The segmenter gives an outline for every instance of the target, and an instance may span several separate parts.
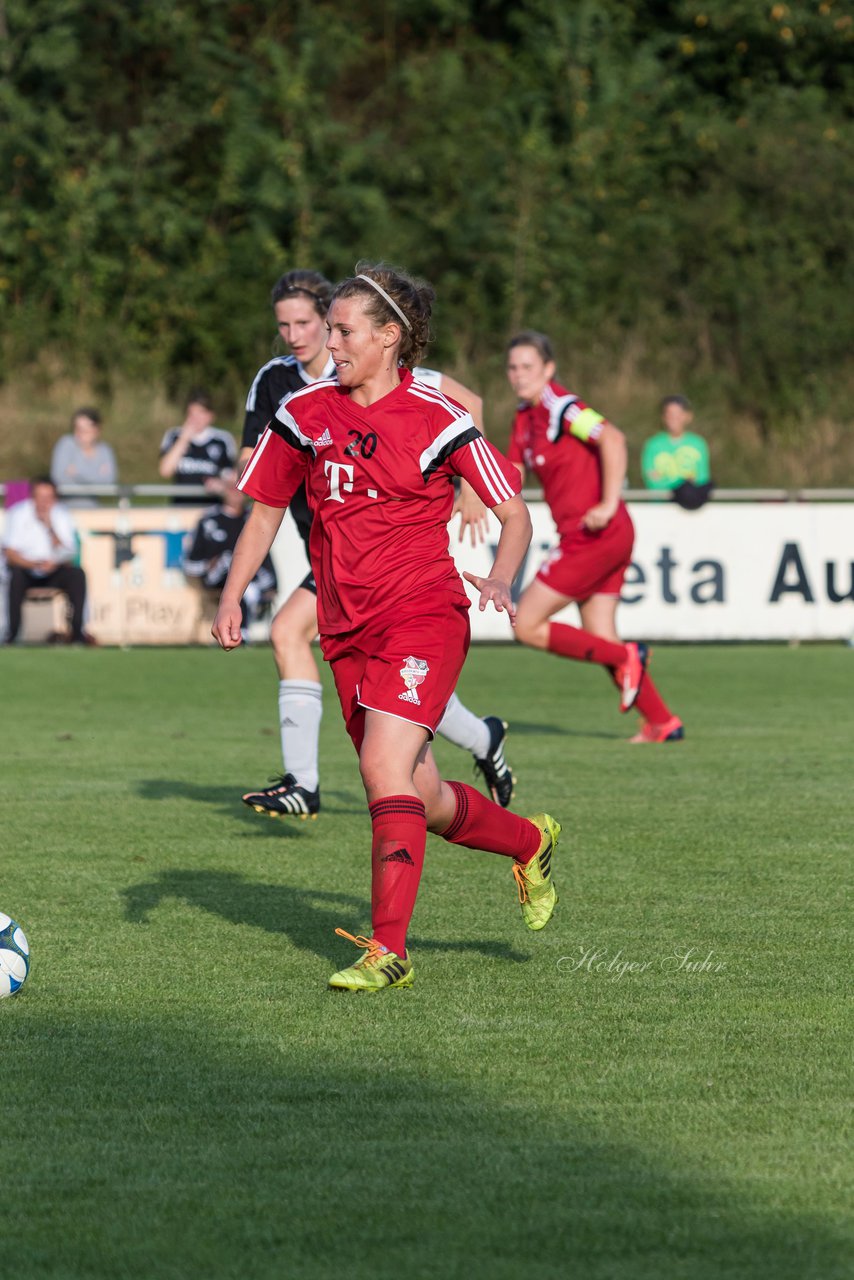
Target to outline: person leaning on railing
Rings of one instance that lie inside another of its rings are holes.
[[[54,447],[50,470],[51,479],[57,487],[114,484],[118,482],[118,469],[113,448],[101,439],[102,419],[96,408],[79,408],[72,415],[70,432],[59,439]],[[81,495],[67,498],[66,505],[79,508],[97,506],[94,498]]]
[[[668,395],[661,402],[660,408],[663,430],[646,440],[642,448],[641,467],[645,488],[670,493],[673,499],[687,509],[696,510],[708,500],[712,489],[708,444],[701,435],[688,430],[693,420],[693,411],[690,402],[682,395]]]

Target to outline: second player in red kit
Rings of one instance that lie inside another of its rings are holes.
[[[550,339],[537,331],[523,331],[510,341],[507,354],[508,379],[520,399],[513,425],[509,455],[523,475],[528,470],[540,479],[560,540],[518,602],[517,640],[563,657],[599,663],[607,668],[621,692],[621,711],[636,707],[644,721],[633,743],[656,743],[683,739],[683,724],[667,707],[646,670],[649,653],[646,645],[620,642],[614,623],[624,576],[631,559],[635,530],[621,496],[626,475],[627,451],[623,433],[555,380],[556,367]],[[550,620],[571,602],[578,604],[582,628]]]
[[[428,829],[454,843],[510,856],[525,924],[536,931],[549,922],[557,897],[551,875],[551,856],[561,828],[548,814],[526,819],[502,809],[469,785],[441,780],[429,744],[457,681],[469,644],[468,599],[449,551],[447,527],[454,501],[453,478],[462,476],[493,511],[503,527],[490,577],[465,576],[480,592],[479,607],[515,613],[509,590],[530,541],[531,525],[516,469],[484,439],[466,410],[410,373],[428,342],[433,290],[390,268],[366,266],[336,288],[328,316],[328,343],[338,378],[319,381],[287,397],[255,449],[239,485],[256,499],[224,590],[213,632],[226,649],[240,643],[234,615],[245,577],[270,547],[291,496],[304,481],[313,516],[309,552],[318,583],[318,618],[323,655],[331,665],[348,730],[357,750],[372,819],[372,936],[346,935],[366,950],[359,962],[331,976],[330,986],[345,990],[378,990],[412,983],[412,966],[406,948],[406,931],[415,902]]]

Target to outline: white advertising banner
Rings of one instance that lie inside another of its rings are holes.
[[[618,619],[619,633],[627,639],[703,641],[722,640],[844,640],[854,636],[854,505],[847,503],[764,503],[712,502],[692,513],[669,501],[631,504],[630,509],[636,532],[633,560],[626,577]],[[554,525],[545,503],[532,502],[533,538],[517,591],[531,580],[556,539]],[[280,583],[287,593],[308,570],[299,539],[288,520],[273,551]],[[491,517],[491,533],[486,545],[476,548],[458,542],[457,521],[451,525],[451,547],[458,569],[485,576],[492,562],[500,525]],[[471,610],[473,640],[510,640],[507,616]],[[557,618],[578,624],[577,610],[571,605]]]
[[[630,510],[637,529],[633,561],[625,582],[619,616],[621,630],[630,638],[695,640],[834,640],[854,635],[854,508],[851,504],[782,502],[757,504],[713,502],[692,513],[670,503],[635,504]]]

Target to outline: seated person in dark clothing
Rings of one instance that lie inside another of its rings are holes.
[[[230,567],[235,547],[248,515],[245,495],[232,483],[223,493],[221,501],[207,509],[202,516],[193,534],[183,558],[183,570],[188,577],[199,580],[202,586],[213,591],[221,591]],[[241,600],[242,626],[245,632],[251,622],[259,616],[264,606],[274,598],[277,590],[277,577],[269,554],[264,560]]]
[[[3,530],[2,545],[8,567],[8,625],[7,644],[15,641],[20,628],[22,607],[26,592],[31,588],[57,588],[68,597],[71,614],[71,643],[91,644],[95,641],[82,630],[86,596],[86,578],[83,569],[73,563],[77,555],[77,536],[70,514],[58,500],[56,487],[50,477],[40,477],[32,483],[32,497],[15,504],[7,513]]]
[[[210,397],[202,390],[194,390],[188,397],[184,423],[166,432],[160,446],[159,474],[165,479],[171,478],[177,486],[204,486],[213,498],[219,496],[233,479],[237,456],[235,441],[230,434],[214,425],[215,417]],[[186,496],[175,497],[173,503],[188,505],[201,505],[202,499]]]

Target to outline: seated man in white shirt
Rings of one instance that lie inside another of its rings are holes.
[[[57,588],[68,597],[71,614],[71,643],[93,644],[95,640],[82,630],[86,596],[86,578],[83,570],[72,563],[77,553],[76,533],[70,514],[58,500],[56,487],[49,477],[40,477],[33,482],[30,499],[16,503],[6,514],[2,538],[2,547],[8,567],[8,624],[7,643],[14,642],[20,629],[22,605],[27,590],[33,587]]]

